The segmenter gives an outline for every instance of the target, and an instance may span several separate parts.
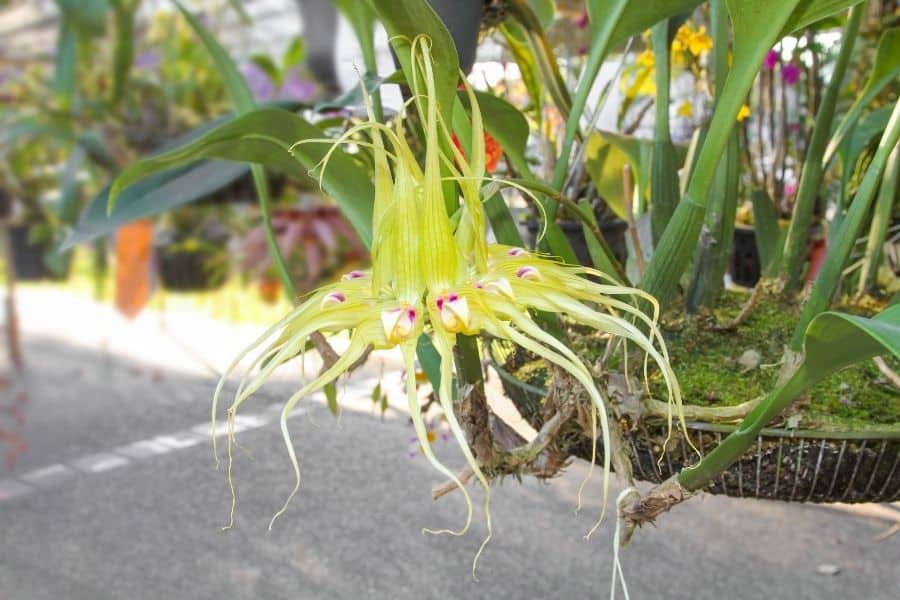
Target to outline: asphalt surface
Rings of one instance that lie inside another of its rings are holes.
[[[464,505],[458,492],[433,503],[429,489],[442,480],[420,456],[410,456],[412,430],[402,412],[392,408],[384,419],[368,410],[368,395],[381,366],[362,373],[343,388],[349,407],[337,420],[317,398],[290,420],[303,470],[302,490],[270,532],[267,523],[292,488],[292,475],[277,424],[276,408],[295,385],[288,377],[272,384],[247,405],[233,471],[238,495],[235,528],[225,532],[231,499],[223,472],[214,469],[206,424],[217,364],[230,350],[217,340],[244,339],[232,326],[197,323],[197,327],[220,328],[220,338],[206,330],[198,338],[179,325],[177,336],[152,320],[126,326],[88,305],[68,306],[65,327],[45,312],[45,296],[25,293],[32,305],[22,305],[28,377],[0,389],[7,406],[19,391],[27,392],[19,434],[29,444],[10,467],[0,467],[0,600],[390,598],[607,598],[612,560],[612,519],[608,519],[588,543],[582,539],[599,511],[600,479],[591,484],[582,513],[574,514],[575,491],[587,468],[580,462],[551,484],[506,479],[493,490],[494,537],[479,562],[476,582],[471,575],[472,560],[486,532],[479,510],[470,532],[464,537],[422,535],[422,527],[457,527],[464,518]],[[751,599],[895,598],[900,581],[900,536],[873,542],[887,524],[827,508],[706,496],[686,503],[637,536],[621,557],[632,598]],[[437,449],[451,467],[463,463],[451,443],[437,442]],[[121,327],[113,340],[87,335],[109,326]],[[388,364],[386,388],[400,383]],[[204,357],[203,344],[215,342]]]

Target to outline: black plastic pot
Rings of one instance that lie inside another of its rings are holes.
[[[0,220],[5,220],[11,217],[12,211],[12,198],[6,190],[0,189]]]
[[[217,224],[210,224],[193,237],[178,235],[170,231],[161,231],[156,242],[156,259],[159,282],[163,289],[176,292],[205,291],[217,289],[224,285],[228,269],[229,257],[227,250],[228,233],[224,226]]]
[[[220,288],[225,282],[224,271],[219,268],[219,261],[224,260],[225,254],[224,249],[196,248],[186,249],[178,245],[157,247],[157,264],[160,283],[163,289],[180,292],[195,291],[206,291]]]
[[[11,225],[8,230],[10,241],[14,271],[17,279],[21,281],[37,281],[55,278],[43,259],[47,248],[46,244],[33,244],[29,242],[30,225]]]
[[[626,241],[627,223],[618,219],[599,223],[599,228],[603,236],[619,263],[624,265],[627,258],[627,245]],[[580,264],[587,266],[593,266],[582,226],[581,221],[571,221],[565,220],[558,224],[567,238]],[[536,244],[537,236],[541,229],[541,224],[535,220],[530,220],[525,224],[529,235],[529,243],[533,248]]]
[[[745,226],[736,226],[734,232],[733,247],[729,270],[732,280],[736,284],[748,287],[754,287],[761,277],[761,266],[754,228]]]

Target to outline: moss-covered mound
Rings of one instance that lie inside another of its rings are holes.
[[[761,298],[746,319],[733,330],[722,330],[716,326],[731,322],[740,311],[747,298],[746,294],[730,292],[725,295],[714,313],[686,319],[681,313],[663,318],[663,333],[674,369],[681,385],[686,403],[712,407],[733,406],[765,395],[773,386],[780,370],[783,353],[797,319],[798,307],[772,298]],[[808,395],[799,399],[781,420],[790,419],[791,428],[854,431],[866,429],[889,430],[900,429],[900,393],[879,371],[870,359],[835,374],[821,383]],[[570,339],[576,352],[590,364],[602,354],[605,342],[576,330],[570,330]],[[550,373],[543,361],[528,361],[514,369],[516,378],[531,385],[541,387],[547,384]],[[660,379],[651,373],[650,389],[654,396],[661,399],[666,395]],[[874,313],[873,307],[842,307],[848,311]],[[895,371],[900,369],[900,361],[893,358],[886,360]],[[621,368],[621,364],[611,362],[610,368]]]

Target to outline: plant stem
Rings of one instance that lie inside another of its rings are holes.
[[[656,87],[653,149],[651,159],[650,211],[652,235],[655,243],[659,240],[677,205],[680,193],[677,164],[674,147],[671,139],[669,119],[670,89],[670,20],[664,20],[653,27],[651,36],[656,74]]]
[[[568,174],[568,170],[575,138],[579,131],[579,124],[586,107],[587,100],[601,66],[605,60],[610,40],[616,25],[627,4],[627,0],[611,0],[608,9],[607,17],[600,23],[595,23],[596,29],[591,39],[590,52],[581,75],[567,120],[562,146],[555,168],[551,185],[560,192]],[[556,214],[556,205],[550,205],[547,212],[547,221],[554,221]]]
[[[295,306],[298,300],[297,292],[284,258],[279,248],[272,224],[270,204],[270,195],[264,169],[258,165],[251,165],[251,171],[257,191],[262,220],[268,250],[280,278],[286,294],[290,302]]]
[[[857,297],[861,297],[874,286],[878,266],[881,261],[881,254],[889,224],[900,177],[900,145],[890,153],[874,209],[857,290]]]
[[[643,289],[656,297],[664,305],[671,300],[682,274],[690,261],[701,231],[718,163],[725,149],[736,122],[736,116],[757,74],[766,53],[777,38],[799,0],[786,0],[779,5],[774,3],[767,15],[767,28],[752,39],[748,39],[749,32],[736,30],[735,35],[740,34],[748,45],[740,55],[736,55],[712,119],[695,167],[686,190],[660,240],[641,283]]]
[[[785,250],[782,265],[782,276],[785,280],[785,289],[789,291],[796,290],[799,284],[802,267],[805,261],[808,236],[817,195],[822,182],[825,169],[821,162],[831,133],[837,101],[859,30],[865,4],[860,4],[850,8],[848,20],[842,35],[842,43],[833,73],[827,86],[816,116],[815,124],[806,155],[797,193],[797,197],[785,244]]]
[[[843,267],[852,249],[859,231],[868,212],[889,156],[893,153],[900,139],[900,101],[896,101],[889,122],[881,138],[879,145],[850,206],[837,231],[832,237],[832,242],[795,329],[790,346],[796,352],[801,351],[807,326],[816,315],[825,310],[840,281]]]

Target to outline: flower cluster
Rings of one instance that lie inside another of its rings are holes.
[[[312,334],[349,332],[349,346],[338,359],[286,401],[281,416],[281,429],[296,474],[293,495],[299,487],[300,473],[286,419],[301,400],[334,381],[370,349],[400,348],[407,373],[413,373],[418,340],[426,335],[440,356],[440,378],[435,391],[451,434],[485,492],[487,523],[490,532],[488,479],[469,447],[453,409],[454,350],[458,336],[487,336],[511,342],[547,360],[576,379],[590,395],[595,441],[598,416],[603,443],[608,448],[609,426],[604,399],[587,366],[563,342],[546,332],[532,319],[531,310],[552,313],[622,339],[639,348],[656,363],[666,381],[673,403],[680,403],[680,393],[654,318],[637,309],[632,301],[639,298],[655,307],[654,299],[641,291],[604,282],[603,274],[587,268],[564,265],[521,248],[488,243],[481,187],[487,179],[484,128],[475,93],[467,87],[471,109],[472,150],[467,157],[452,143],[452,135],[438,111],[429,45],[421,38],[413,42],[412,62],[418,72],[411,84],[424,135],[424,161],[421,165],[407,142],[402,115],[390,126],[371,119],[352,128],[335,142],[319,167],[324,170],[337,145],[351,141],[372,152],[374,188],[372,270],[350,272],[340,281],[319,289],[272,327],[236,359],[228,373],[251,351],[259,350],[227,413],[230,423],[241,405],[279,366],[302,354]],[[468,518],[459,535],[467,529],[473,512],[469,495],[456,476],[435,457],[417,393],[415,376],[405,378],[409,410],[422,453],[436,469],[458,484],[467,502]],[[444,173],[450,173],[461,193],[461,201],[451,220],[443,194]],[[610,452],[603,452],[604,474],[609,472]],[[604,476],[603,495],[607,495],[608,477]]]

